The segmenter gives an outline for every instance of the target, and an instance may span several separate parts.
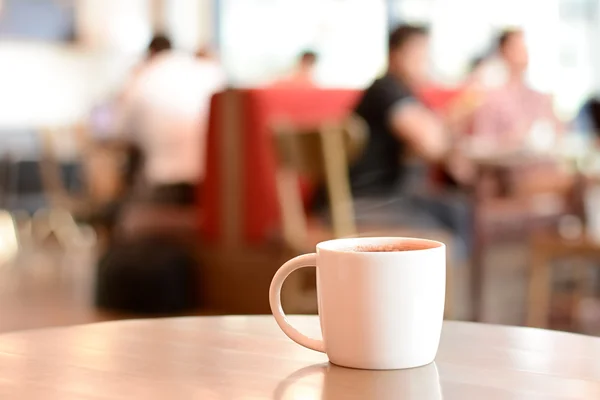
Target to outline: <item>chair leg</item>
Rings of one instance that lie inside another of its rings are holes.
[[[31,222],[31,232],[33,241],[37,243],[41,243],[45,241],[52,233],[52,232],[49,220],[50,219],[49,215],[50,213],[48,209],[40,209],[35,212],[32,217]]]
[[[51,230],[54,234],[63,248],[66,249],[72,246],[79,236],[80,232],[72,214],[66,210],[58,208],[52,208],[49,212],[49,225]]]
[[[484,278],[484,270],[485,266],[484,259],[485,242],[482,237],[474,240],[474,247],[471,259],[470,274],[469,278],[470,282],[470,294],[472,318],[473,322],[482,322],[484,315],[484,292],[483,287],[485,279]]]
[[[579,311],[582,307],[583,301],[589,294],[591,292],[590,287],[591,278],[586,263],[586,259],[580,259],[578,260],[574,260],[573,265],[575,265],[574,273],[575,287],[574,286],[573,301],[571,307],[571,328],[575,331],[579,330]]]
[[[0,265],[1,265],[10,260],[16,255],[19,248],[17,226],[11,214],[4,210],[0,210]]]
[[[23,210],[13,210],[12,213],[16,228],[17,228],[19,247],[28,247],[32,242],[32,219],[30,215],[27,211]]]
[[[534,246],[529,281],[529,295],[528,306],[527,325],[531,327],[546,328],[548,321],[548,312],[550,300],[550,267],[547,259]]]

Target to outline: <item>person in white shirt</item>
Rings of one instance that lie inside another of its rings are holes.
[[[155,56],[137,73],[123,98],[122,107],[122,122],[129,127],[134,142],[139,146],[144,158],[143,170],[146,181],[157,196],[159,201],[179,203],[193,203],[197,187],[204,179],[206,136],[211,96],[225,87],[225,76],[218,63],[205,55],[197,56],[178,51],[166,50]]]

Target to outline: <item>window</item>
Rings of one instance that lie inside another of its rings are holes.
[[[221,0],[220,17],[220,53],[227,72],[235,85],[250,86],[269,82],[286,73],[292,68],[299,53],[305,49],[315,50],[319,55],[316,80],[325,87],[364,87],[379,73],[383,71],[385,61],[387,28],[386,8],[384,0]]]

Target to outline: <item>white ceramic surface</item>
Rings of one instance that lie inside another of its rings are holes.
[[[270,306],[277,323],[287,336],[302,346],[325,353],[331,362],[341,366],[364,369],[398,369],[418,367],[431,363],[434,359],[438,348],[444,312],[446,260],[446,249],[443,243],[421,239],[420,238],[363,238],[341,239],[324,242],[317,245],[317,253],[299,256],[285,263],[274,276],[270,290]],[[281,288],[286,277],[298,268],[317,266],[317,290],[320,320],[323,340],[312,339],[302,334],[289,323],[281,305]],[[352,249],[374,246],[386,246],[406,242],[429,247],[421,250],[386,252],[361,252]]]

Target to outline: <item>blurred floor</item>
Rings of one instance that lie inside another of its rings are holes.
[[[64,252],[56,246],[46,246],[42,249],[27,249],[10,262],[0,267],[0,332],[28,329],[35,329],[44,327],[87,323],[111,319],[115,316],[94,310],[92,293],[93,281],[94,252],[92,248],[84,247]]]

